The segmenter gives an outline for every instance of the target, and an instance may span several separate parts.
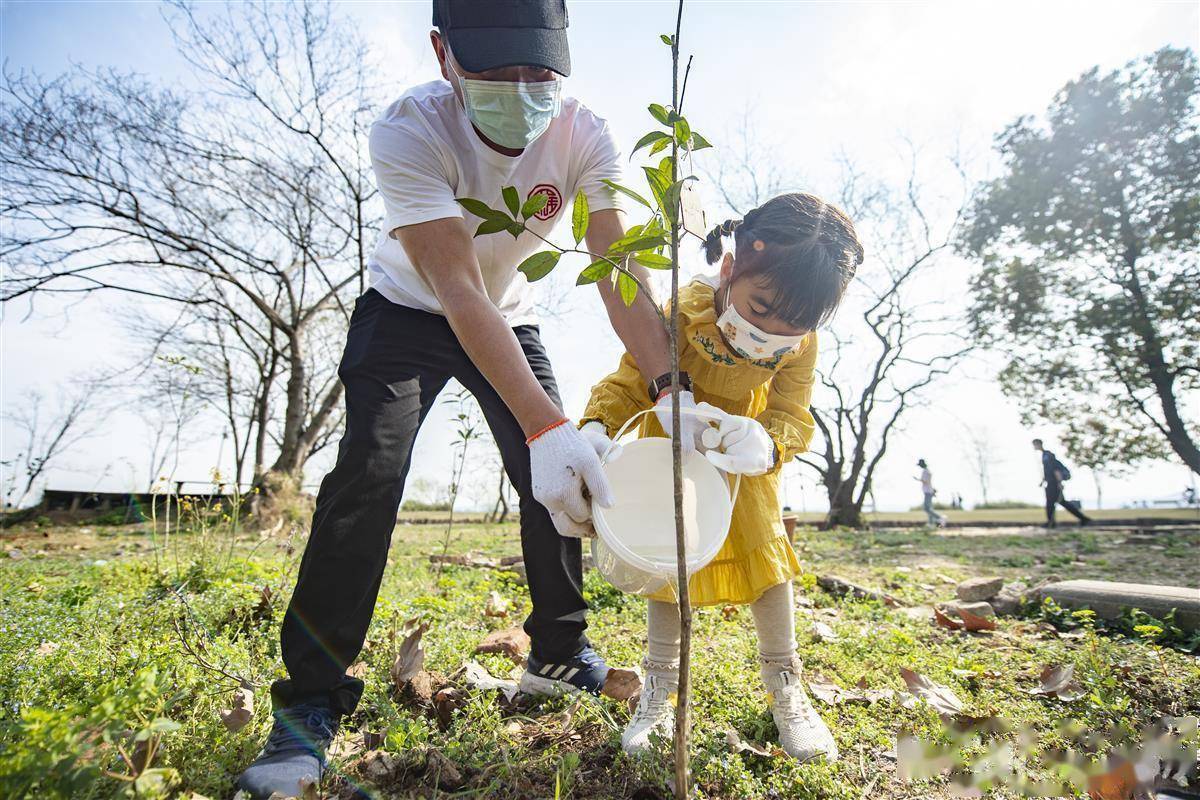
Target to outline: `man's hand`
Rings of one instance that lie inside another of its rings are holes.
[[[706,403],[700,403],[698,408],[723,415],[718,428],[704,434],[704,444],[710,448],[705,455],[711,463],[728,473],[752,476],[765,474],[774,466],[776,446],[774,442],[761,424],[752,418],[728,414]]]
[[[534,498],[546,507],[560,535],[578,538],[589,538],[595,535],[591,522],[591,512],[588,495],[603,507],[610,507],[614,501],[613,494],[602,467],[595,444],[573,427],[568,420],[535,437],[529,444]]]

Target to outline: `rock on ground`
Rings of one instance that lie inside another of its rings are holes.
[[[941,605],[942,609],[947,613],[958,615],[959,611],[965,611],[980,617],[990,618],[995,616],[995,611],[989,603],[980,601],[976,602],[952,601]]]
[[[996,613],[1002,616],[1011,616],[1017,614],[1026,598],[1028,587],[1024,582],[1014,582],[1005,585],[998,594],[989,601]]]
[[[957,585],[956,594],[959,600],[966,602],[975,602],[988,600],[997,595],[1003,587],[1004,582],[1002,577],[983,577],[969,579]]]

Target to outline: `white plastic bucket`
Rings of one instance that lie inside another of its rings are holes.
[[[657,592],[678,576],[671,440],[659,437],[640,439],[623,446],[615,459],[608,453],[601,459],[616,501],[608,509],[592,503],[593,523],[598,536],[591,542],[595,566],[610,583],[625,592],[646,595]],[[718,554],[727,537],[740,477],[734,479],[732,489],[726,476],[700,453],[694,452],[683,458],[683,510],[686,545],[686,568],[689,576],[700,570]],[[719,416],[701,410],[681,409],[681,412],[719,421]],[[613,439],[618,439],[640,415],[653,412],[645,411],[631,418]]]

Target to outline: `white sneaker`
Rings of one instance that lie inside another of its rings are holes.
[[[637,707],[621,738],[622,750],[631,755],[639,755],[650,751],[652,735],[656,735],[671,739],[674,725],[676,695],[678,687],[677,673],[673,675],[649,672],[643,686]]]
[[[801,681],[801,671],[799,662],[795,661],[789,666],[774,665],[764,666],[762,677],[767,689],[773,717],[779,732],[779,744],[788,755],[803,763],[822,755],[830,762],[836,761],[838,754],[837,746],[829,729],[814,709]]]

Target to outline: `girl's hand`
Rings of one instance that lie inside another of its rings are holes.
[[[602,459],[608,454],[607,461],[612,462],[619,456],[622,448],[618,445],[614,445],[613,440],[607,435],[605,426],[596,419],[588,422],[580,428],[580,432],[583,436],[594,448],[598,457]]]
[[[774,465],[776,452],[775,443],[760,423],[748,417],[727,414],[706,403],[701,403],[696,407],[722,415],[719,427],[708,429],[713,433],[705,432],[705,439],[716,442],[714,446],[705,453],[710,462],[726,472],[751,476],[766,474]]]
[[[701,447],[700,438],[703,431],[708,425],[707,421],[683,412],[684,409],[697,408],[708,404],[696,404],[692,391],[680,390],[680,409],[681,449],[684,455]],[[654,409],[659,422],[668,438],[672,435],[672,399],[670,393],[664,393],[655,405]]]

